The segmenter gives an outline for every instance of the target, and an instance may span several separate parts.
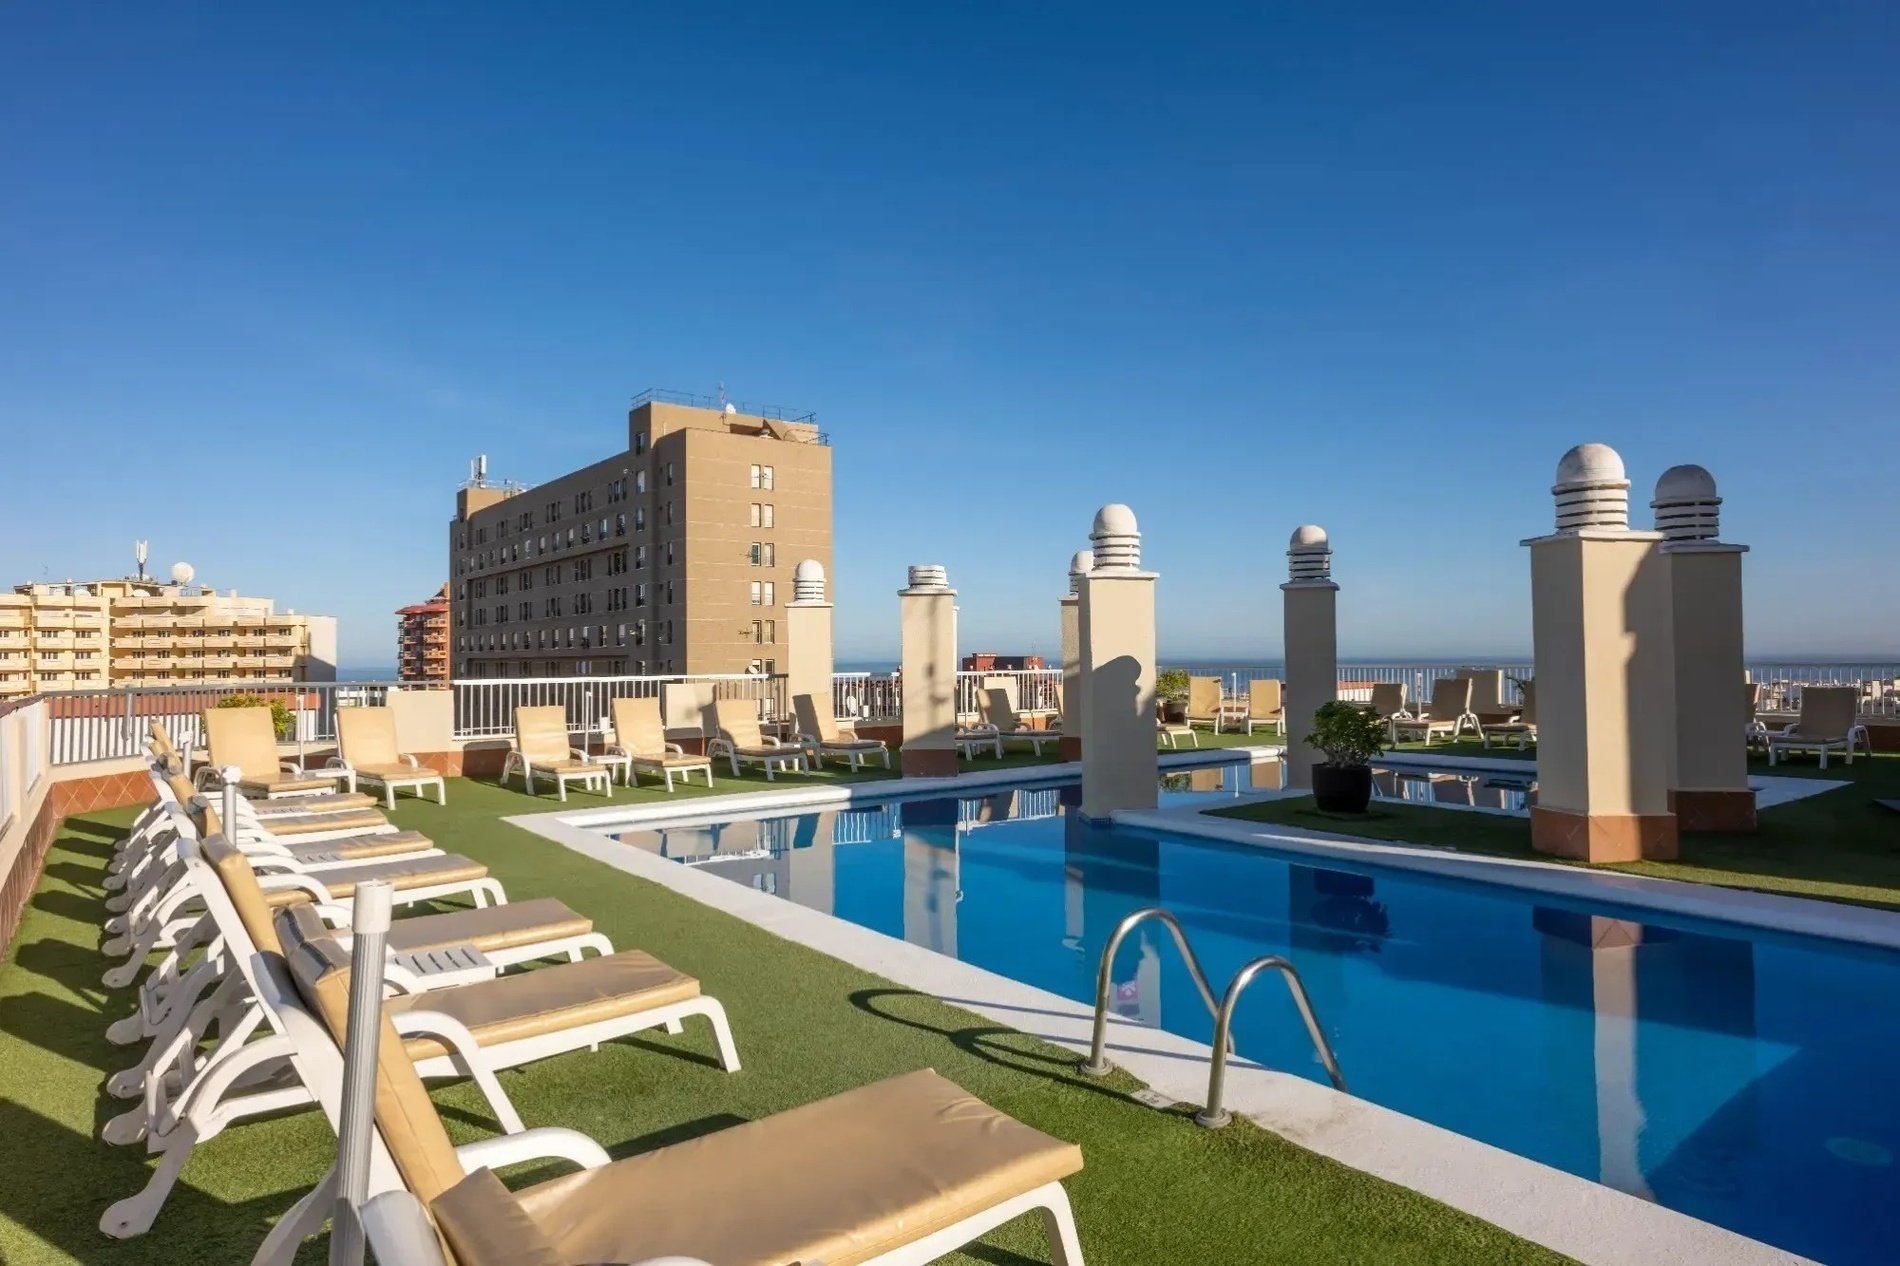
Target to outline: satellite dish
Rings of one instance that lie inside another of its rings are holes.
[[[188,562],[178,562],[171,569],[171,577],[174,583],[181,585],[189,585],[195,577],[195,570]]]

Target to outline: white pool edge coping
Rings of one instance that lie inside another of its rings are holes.
[[[1228,1068],[1226,1105],[1301,1147],[1432,1198],[1591,1266],[1620,1266],[1628,1262],[1785,1266],[1808,1260],[1731,1231],[1302,1078],[1237,1060]],[[1084,1056],[1090,1047],[1092,1008],[875,931],[614,841],[586,824],[600,813],[554,813],[506,817],[508,822],[591,858],[903,986]],[[1115,1018],[1110,1023],[1108,1049],[1113,1062],[1171,1101],[1199,1104],[1205,1098],[1209,1046]],[[974,786],[954,779],[878,781],[867,785],[889,795],[894,782],[926,781],[946,787]],[[1053,767],[1029,767],[1037,779]],[[760,807],[756,797],[746,796],[748,810]]]
[[[1870,907],[1645,875],[1603,871],[1552,862],[1461,853],[1441,848],[1359,838],[1296,826],[1209,815],[1202,806],[1119,812],[1112,816],[1116,824],[1253,846],[1325,860],[1376,864],[1383,868],[1470,880],[1571,899],[1606,901],[1630,908],[1893,950],[1900,949],[1900,913]],[[1237,798],[1232,805],[1283,797],[1277,792],[1257,797]]]
[[[549,817],[598,830],[610,827],[640,829],[694,820],[759,815],[787,810],[829,808],[858,802],[913,798],[935,794],[960,794],[1036,782],[1079,778],[1083,769],[1079,760],[984,769],[977,763],[953,776],[933,777],[903,776],[839,784],[795,785],[640,804],[609,805],[596,809],[584,808],[582,792],[559,812],[531,817]],[[1164,771],[1271,758],[1284,755],[1281,746],[1264,745],[1160,752],[1158,765]]]

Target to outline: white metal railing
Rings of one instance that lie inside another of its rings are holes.
[[[515,708],[531,706],[562,706],[571,732],[603,730],[611,715],[613,698],[665,698],[666,685],[703,685],[710,688],[712,699],[741,699],[758,701],[761,720],[770,724],[788,716],[783,677],[751,674],[699,674],[601,677],[468,679],[453,682],[456,739],[499,737],[513,735]],[[666,718],[669,729],[682,723],[677,718]]]
[[[956,675],[956,706],[959,716],[973,717],[978,713],[982,690],[992,686],[1003,688],[1015,699],[1015,707],[1023,713],[1048,713],[1057,711],[1062,674],[1060,668],[1017,670],[959,671]],[[841,720],[894,719],[901,713],[901,672],[854,672],[833,674],[833,714]]]
[[[1768,698],[1763,707],[1791,706],[1798,701],[1799,687],[1851,685],[1861,688],[1864,712],[1879,715],[1900,715],[1900,662],[1834,663],[1793,663],[1751,660],[1745,666],[1752,680],[1764,684]],[[1518,681],[1534,679],[1535,667],[1529,660],[1501,661],[1474,660],[1461,663],[1340,663],[1337,673],[1342,698],[1352,701],[1369,701],[1371,684],[1404,684],[1408,700],[1429,700],[1433,680],[1454,675],[1464,668],[1496,669],[1504,672],[1503,703],[1521,703]],[[1192,675],[1218,675],[1231,693],[1243,694],[1252,678],[1284,678],[1284,665],[1271,663],[1252,665],[1231,664],[1185,669]]]
[[[276,683],[236,682],[55,692],[45,696],[51,762],[61,765],[134,756],[143,752],[151,723],[161,723],[178,746],[188,750],[203,745],[202,712],[231,697],[255,697],[280,712],[279,740],[297,744],[300,755],[307,746],[335,742],[337,708],[385,703],[391,683]]]
[[[14,814],[24,812],[30,793],[46,774],[50,763],[46,746],[46,704],[44,698],[31,698],[25,701],[0,706],[0,826],[5,826]],[[0,874],[0,884],[7,878]]]

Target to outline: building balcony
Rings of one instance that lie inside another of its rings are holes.
[[[74,627],[74,614],[69,611],[51,611],[42,609],[34,611],[33,622],[36,627],[42,629],[70,629]]]

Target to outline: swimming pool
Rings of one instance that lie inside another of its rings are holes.
[[[1117,922],[1132,909],[1161,904],[1180,917],[1217,986],[1255,954],[1283,952],[1297,964],[1355,1095],[1824,1262],[1890,1262],[1900,1225],[1894,1157],[1900,1146],[1892,1067],[1900,1057],[1900,954],[1363,865],[1327,866],[1253,847],[1082,822],[1074,785],[1052,784],[979,795],[864,804],[781,817],[617,832],[621,841],[1080,1001],[1091,1001],[1098,955]],[[1150,923],[1128,938],[1112,970],[1114,1006],[1122,1015],[1206,1042],[1212,1025],[1164,930]],[[1236,1019],[1236,1047],[1249,1058],[1323,1083],[1324,1077],[1284,990],[1251,990]],[[1164,803],[1245,795],[1262,772],[1229,765],[1164,791]]]

